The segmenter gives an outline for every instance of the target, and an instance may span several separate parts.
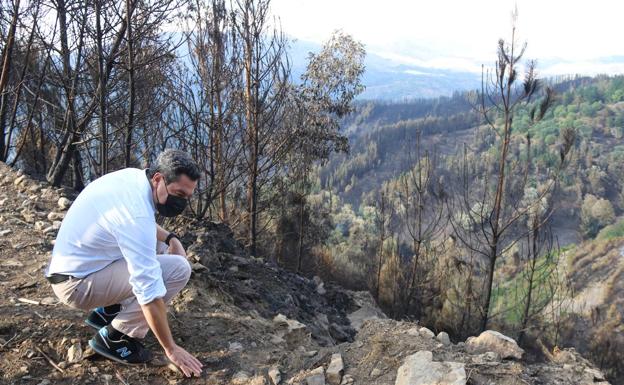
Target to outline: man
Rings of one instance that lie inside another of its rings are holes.
[[[179,215],[184,209],[197,184],[200,174],[198,166],[187,153],[177,150],[166,150],[156,159],[156,165],[147,170],[128,168],[107,174],[90,183],[78,196],[66,214],[58,233],[46,275],[60,301],[72,307],[85,310],[94,309],[85,322],[99,330],[88,344],[99,354],[116,361],[127,364],[145,363],[151,359],[151,354],[139,341],[151,329],[170,360],[180,368],[186,376],[201,375],[202,364],[193,356],[175,343],[167,322],[166,305],[187,283],[191,272],[184,248],[176,235],[158,226],[155,220],[155,212],[168,217]],[[170,254],[157,254],[156,247],[166,245]]]

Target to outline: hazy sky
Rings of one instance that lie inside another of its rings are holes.
[[[510,36],[511,12],[516,4],[519,15],[517,25],[520,39],[528,43],[526,58],[534,58],[542,61],[541,72],[549,74],[564,73],[624,73],[624,0],[411,0],[272,0],[273,12],[280,17],[285,32],[298,39],[319,42],[325,40],[333,30],[340,28],[365,44],[368,50],[397,62],[428,67],[478,71],[481,63],[489,64],[495,60],[494,54],[498,38]],[[607,62],[603,59],[620,55],[617,61]]]

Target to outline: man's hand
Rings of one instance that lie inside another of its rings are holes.
[[[158,298],[149,303],[141,306],[143,313],[148,324],[164,350],[168,358],[177,366],[182,370],[185,375],[189,377],[194,374],[198,376],[201,374],[202,363],[176,344],[172,336],[167,320],[166,306],[162,298]]]
[[[181,369],[185,376],[190,377],[193,375],[198,376],[201,374],[203,365],[196,358],[181,347],[175,344],[172,349],[166,350],[165,352],[170,361],[174,363],[177,367]]]
[[[169,241],[169,245],[168,252],[169,254],[178,255],[180,255],[186,257],[186,253],[184,248],[182,244],[178,238],[173,238]]]

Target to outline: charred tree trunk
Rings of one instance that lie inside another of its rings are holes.
[[[8,146],[11,144],[6,142],[6,116],[8,100],[9,100],[7,86],[9,79],[12,66],[12,57],[19,10],[20,0],[16,0],[14,6],[13,15],[9,29],[4,49],[2,55],[2,71],[0,75],[0,132],[2,135],[0,138],[0,160],[4,162],[7,158],[8,154]]]

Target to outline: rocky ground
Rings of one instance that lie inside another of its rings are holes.
[[[85,313],[58,304],[43,274],[60,222],[74,197],[69,191],[53,188],[24,176],[0,163],[0,384],[166,384],[183,383],[212,384],[300,384],[309,385],[338,384],[393,384],[397,385],[438,384],[607,384],[601,373],[571,349],[554,352],[552,363],[529,363],[513,340],[492,331],[464,342],[452,343],[444,332],[437,334],[414,323],[393,321],[386,318],[367,293],[350,292],[316,279],[308,279],[285,271],[270,263],[247,257],[227,226],[204,222],[173,223],[187,247],[194,273],[188,286],[170,307],[170,324],[179,343],[195,354],[206,366],[201,378],[185,379],[160,357],[153,364],[136,367],[114,365],[85,348],[94,331],[83,323]],[[156,352],[161,351],[151,336],[146,345]]]

